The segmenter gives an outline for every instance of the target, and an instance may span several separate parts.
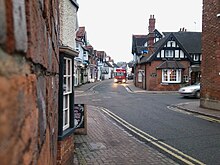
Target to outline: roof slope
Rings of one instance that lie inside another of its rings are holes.
[[[202,33],[200,32],[177,32],[173,33],[174,35],[177,39],[187,51],[189,53],[201,53],[201,43]]]
[[[144,48],[145,43],[147,42],[148,36],[146,35],[133,35],[132,38],[132,54],[136,53],[140,54],[138,53],[142,53],[141,52]]]
[[[164,62],[160,64],[157,68],[158,69],[182,69],[185,67],[178,61],[164,61]]]
[[[154,44],[154,53],[147,57],[143,57],[140,62],[140,63],[144,63],[152,60],[159,50],[162,49],[163,45],[166,43],[170,36],[174,36],[175,39],[176,37],[177,43],[178,41],[181,45],[180,46],[189,54],[197,53],[201,53],[201,41],[202,33],[200,32],[189,32],[183,31],[185,32],[179,31],[181,32],[163,32],[163,33],[165,37],[164,37]]]
[[[85,27],[79,27],[78,31],[76,33],[76,40],[81,41],[83,37],[85,37],[86,34]]]

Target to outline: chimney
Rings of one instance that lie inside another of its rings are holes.
[[[149,32],[149,34],[147,35],[149,35],[147,43],[148,47],[148,50],[149,54],[153,53],[152,49],[153,51],[153,49],[155,34],[154,35],[155,25],[155,21],[156,23],[154,16],[155,15],[150,15],[149,24],[148,28]]]
[[[155,20],[154,15],[150,15],[149,24],[148,28],[149,32],[149,33],[153,33],[153,32],[155,29]]]
[[[180,28],[180,32],[186,32],[188,30],[186,29],[183,27],[184,28]]]

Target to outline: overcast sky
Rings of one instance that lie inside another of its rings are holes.
[[[131,61],[133,57],[131,53],[132,37],[133,34],[148,34],[148,24],[150,15],[154,15],[156,22],[156,28],[161,32],[175,32],[184,27],[189,31],[202,31],[202,0],[133,0],[78,0],[79,8],[78,12],[78,16],[79,26],[85,26],[87,34],[87,39],[92,46],[97,50],[101,50],[105,51],[108,55],[112,57],[116,63],[122,61],[127,62]]]

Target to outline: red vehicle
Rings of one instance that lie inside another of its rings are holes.
[[[127,73],[126,69],[121,68],[117,68],[114,74],[114,82],[119,82],[126,83],[127,79]]]

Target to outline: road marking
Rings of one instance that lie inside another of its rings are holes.
[[[190,156],[185,154],[182,152],[163,142],[148,134],[142,131],[129,123],[123,119],[118,116],[107,109],[105,108],[99,107],[100,110],[112,118],[116,121],[118,122],[126,128],[128,129],[140,137],[144,139],[155,146],[162,150],[171,155],[177,159],[180,160],[188,165],[195,165],[193,164],[205,165],[205,164],[194,158]]]
[[[101,101],[101,99],[92,99],[92,102]]]
[[[73,96],[77,97],[88,96],[93,95],[95,94],[87,93],[84,93],[80,94],[76,94]]]
[[[211,122],[215,122],[220,123],[220,120],[210,117],[202,115],[195,115],[196,117],[207,120]]]
[[[107,96],[102,97],[105,99],[109,99],[113,97]]]
[[[85,91],[76,90],[75,93],[83,93]]]
[[[193,113],[185,111],[175,107],[169,106],[167,106],[167,108],[173,111],[178,112],[189,115],[193,115]]]
[[[127,91],[127,92],[131,93],[135,93],[131,90],[130,89],[130,88],[126,86],[124,86]]]
[[[102,83],[100,82],[96,84],[88,90],[93,91],[95,87],[96,87]]]
[[[173,111],[178,112],[189,115],[191,115],[198,118],[208,121],[213,122],[220,123],[220,120],[215,118],[200,114],[199,115],[192,112],[189,112],[185,110],[180,109],[177,107],[167,106],[167,108]]]

